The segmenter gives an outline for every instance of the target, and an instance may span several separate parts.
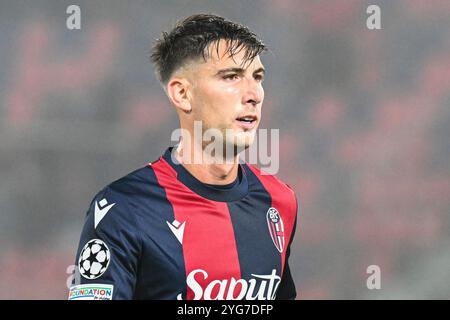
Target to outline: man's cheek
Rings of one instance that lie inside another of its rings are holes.
[[[226,87],[224,90],[227,94],[228,95],[236,97],[236,96],[240,96],[241,91],[239,87],[235,86],[229,86],[231,87]]]

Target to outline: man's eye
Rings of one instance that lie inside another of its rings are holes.
[[[231,80],[237,79],[238,77],[238,75],[236,74],[228,74],[230,75],[226,75],[222,78],[224,79]]]
[[[264,76],[259,74],[257,76],[256,74],[254,78],[258,81],[262,81],[261,82],[264,80]]]

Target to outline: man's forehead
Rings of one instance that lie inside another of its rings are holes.
[[[247,52],[249,49],[243,46],[238,48],[238,50],[232,54],[228,49],[230,44],[225,42],[222,40],[217,44],[212,44],[208,49],[208,54],[206,58],[205,64],[209,67],[214,68],[230,68],[257,69],[263,67],[259,54],[252,59],[248,59]]]

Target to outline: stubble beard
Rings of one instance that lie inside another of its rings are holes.
[[[237,137],[241,132],[237,134],[235,130],[230,128],[217,128],[221,134],[218,142],[214,140],[217,137],[210,141],[202,141],[202,150],[204,150],[212,143],[217,143],[221,147],[222,154],[216,153],[214,148],[210,156],[215,157],[221,158],[227,162],[235,162],[237,156],[242,152],[249,148],[252,142],[253,142],[253,138],[247,137]],[[213,127],[204,127],[204,132]]]

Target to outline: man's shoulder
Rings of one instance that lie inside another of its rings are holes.
[[[135,170],[113,181],[104,187],[124,197],[131,197],[135,196],[144,191],[151,190],[150,186],[156,183],[153,174],[153,170],[150,164],[146,164],[146,165]]]
[[[270,186],[270,188],[276,188],[282,191],[287,192],[295,197],[295,192],[291,186],[283,181],[277,176],[273,174],[269,173],[262,169],[256,166],[246,163],[247,166],[260,181],[266,186]]]
[[[91,208],[94,208],[95,204],[99,205],[108,203],[109,204],[114,203],[117,207],[121,207],[126,212],[134,211],[140,207],[145,205],[143,201],[147,202],[152,200],[152,195],[156,195],[154,191],[156,188],[158,183],[150,163],[125,175],[120,178],[113,181],[105,186],[95,194],[91,204]]]
[[[253,165],[247,164],[247,166],[250,170],[256,177],[272,198],[272,204],[276,209],[281,210],[285,214],[283,218],[287,222],[293,225],[296,218],[298,206],[297,196],[293,188],[289,185],[281,180],[280,178],[273,174],[271,174]]]
[[[159,186],[154,172],[152,168],[152,162],[147,164],[109,183],[96,193],[92,199],[86,214],[86,224],[93,227],[100,234],[118,234],[121,232],[130,232],[134,234],[138,234],[137,230],[141,230],[142,225],[148,221],[159,215],[159,208],[164,201],[164,197]]]

